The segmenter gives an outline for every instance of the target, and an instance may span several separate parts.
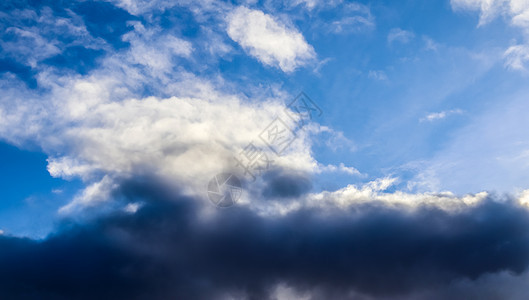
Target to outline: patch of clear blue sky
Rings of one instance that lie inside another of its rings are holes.
[[[58,208],[66,204],[73,195],[82,185],[77,180],[67,181],[51,177],[46,168],[47,164],[46,155],[34,150],[23,150],[5,143],[0,143],[0,229],[7,233],[32,237],[41,237],[49,233],[57,219],[56,214]]]
[[[295,25],[314,48],[320,61],[329,60],[315,72],[314,67],[302,68],[288,75],[278,69],[265,66],[245,53],[235,42],[230,43],[235,52],[218,59],[210,59],[202,54],[207,50],[195,47],[194,61],[182,61],[182,68],[200,75],[213,78],[218,75],[235,84],[241,94],[252,94],[247,86],[279,84],[293,95],[303,90],[320,105],[325,113],[319,122],[341,132],[354,144],[330,149],[321,138],[315,141],[314,154],[321,164],[343,164],[355,167],[368,176],[328,175],[317,179],[317,188],[336,189],[350,183],[358,183],[388,175],[399,176],[405,180],[415,175],[400,166],[413,162],[433,159],[446,149],[461,130],[470,124],[474,118],[504,101],[503,95],[522,86],[525,79],[505,69],[497,55],[514,39],[521,39],[520,33],[499,20],[478,29],[478,14],[453,12],[448,0],[427,1],[409,0],[363,2],[371,11],[374,25],[343,33],[333,34],[323,25],[332,23],[341,14],[339,8],[320,13],[316,10],[308,12],[298,8],[287,11]],[[70,200],[80,183],[51,178],[46,169],[46,156],[35,149],[23,150],[1,143],[0,148],[0,186],[3,193],[0,205],[0,228],[17,234],[42,235],[50,229],[55,219],[57,209]],[[91,34],[107,41],[114,51],[129,46],[119,38],[132,27],[126,21],[143,19],[128,14],[106,2],[63,2],[48,1],[13,4],[20,7],[31,6],[35,7],[50,6],[59,14],[69,7],[83,18]],[[207,35],[186,8],[176,8],[165,12],[158,18],[153,18],[161,27],[195,44]],[[73,47],[61,54],[42,63],[69,72],[85,74],[98,66],[98,58],[105,55],[104,51]],[[2,54],[0,58],[0,72],[14,72],[31,87],[36,89],[35,71]],[[427,113],[460,109],[465,113],[434,122],[419,122]],[[414,33],[407,43],[396,41],[389,43],[387,36],[394,27]],[[426,47],[428,38],[435,44],[435,49]],[[264,7],[260,7],[268,13],[275,13]],[[11,9],[5,4],[3,10]]]

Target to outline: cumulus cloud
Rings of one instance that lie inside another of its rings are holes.
[[[380,203],[387,207],[397,207],[403,210],[415,210],[419,208],[429,207],[443,210],[447,212],[457,212],[482,203],[490,194],[483,192],[460,197],[450,192],[432,193],[407,193],[399,190],[388,192],[386,191],[395,184],[397,180],[396,178],[387,177],[378,179],[359,186],[353,185],[348,186],[333,192],[325,191],[319,193],[311,194],[304,198],[304,206],[323,208],[336,206],[338,207],[347,208],[359,205],[373,203]]]
[[[186,57],[190,57],[192,50],[192,46],[190,42],[183,40],[171,35],[159,35],[160,28],[146,29],[141,22],[131,22],[135,30],[128,33],[123,36],[123,40],[131,43],[131,47],[129,51],[129,59],[131,63],[141,64],[146,65],[152,69],[152,71],[157,72],[169,71],[174,64],[170,60],[173,55]],[[156,44],[156,48],[151,46]]]
[[[283,155],[279,158],[258,135],[277,117],[282,118],[286,125],[293,127],[293,121],[286,115],[284,99],[278,98],[260,102],[222,91],[212,80],[200,78],[178,68],[179,59],[189,59],[193,50],[191,43],[155,27],[147,28],[140,22],[133,22],[133,30],[122,37],[130,43],[130,47],[107,56],[102,62],[101,67],[86,75],[64,75],[51,70],[41,71],[37,81],[45,92],[29,89],[13,77],[4,77],[0,84],[5,92],[0,98],[0,137],[20,146],[29,143],[38,144],[48,156],[48,170],[52,176],[68,179],[80,178],[88,185],[70,204],[62,208],[61,212],[72,212],[78,209],[107,202],[116,188],[115,180],[144,175],[156,176],[186,187],[185,192],[196,195],[204,192],[204,184],[214,175],[224,170],[236,168],[235,158],[250,143],[262,149],[273,161],[274,167],[306,172],[314,172],[319,167],[311,155],[308,134],[300,133]],[[143,96],[146,86],[151,96]]]
[[[297,68],[306,64],[316,58],[315,52],[312,46],[308,44],[303,36],[300,32],[273,18],[273,17],[258,10],[251,9],[241,6],[233,10],[227,18],[227,33],[233,40],[240,44],[245,51],[266,65],[279,67],[285,72],[292,72]]]
[[[529,254],[527,191],[518,198],[495,198],[486,192],[462,196],[449,193],[406,193],[395,189],[396,178],[382,178],[363,184],[352,184],[334,191],[313,191],[313,175],[329,172],[363,175],[352,166],[319,164],[311,152],[311,134],[328,133],[330,143],[351,149],[355,146],[342,133],[308,123],[281,157],[274,154],[259,137],[264,128],[278,117],[291,127],[293,122],[285,113],[286,93],[250,98],[224,79],[195,75],[183,68],[201,48],[177,32],[147,24],[156,6],[146,1],[118,1],[118,5],[141,17],[128,23],[129,31],[119,36],[126,46],[105,55],[95,69],[83,75],[51,68],[39,68],[36,74],[37,88],[29,88],[19,79],[8,72],[0,77],[0,139],[19,146],[34,145],[47,155],[50,175],[66,179],[79,178],[86,186],[60,211],[64,215],[56,231],[41,241],[0,234],[0,298],[129,299],[272,299],[286,297],[305,299],[411,298],[472,295],[480,298],[494,279],[499,279],[498,287],[511,285],[512,289],[498,291],[498,298],[512,298],[526,283]],[[314,51],[297,30],[260,11],[238,6],[228,14],[227,33],[249,53],[265,64],[290,72],[316,58]],[[273,168],[247,187],[240,204],[225,210],[216,210],[206,198],[206,182],[221,171],[236,171],[234,156],[241,154],[251,142],[273,159]],[[29,65],[62,51],[67,42],[49,42],[51,53],[36,37],[45,35],[35,27],[24,28],[36,49],[22,50],[15,59]],[[96,41],[72,14],[67,33],[84,42]],[[90,207],[100,213],[89,219],[76,219]],[[177,2],[157,1],[163,11]],[[104,210],[103,204],[118,205],[119,209]],[[351,19],[341,25],[348,26],[359,20]],[[212,53],[230,51],[209,48]],[[34,56],[34,51],[42,51],[43,57]],[[361,5],[349,8],[365,11]],[[199,1],[205,8],[209,1]]]
[[[67,178],[78,177],[89,183],[99,179],[100,174],[106,174],[106,179],[90,187],[71,204],[96,203],[108,198],[109,178],[127,177],[142,174],[156,174],[187,186],[190,192],[202,191],[204,181],[215,174],[234,165],[233,157],[251,142],[266,150],[266,145],[257,136],[284,108],[280,102],[268,102],[261,105],[251,105],[236,97],[217,92],[213,89],[198,93],[193,97],[184,96],[165,98],[150,97],[142,99],[128,98],[129,90],[113,75],[113,81],[107,81],[104,77],[94,76],[87,78],[70,79],[64,86],[52,86],[52,93],[45,98],[32,101],[27,99],[12,110],[2,109],[2,119],[6,121],[0,132],[5,139],[16,141],[30,140],[37,141],[50,156],[48,170],[53,176]],[[310,171],[314,164],[305,139],[301,134],[287,153],[275,160],[274,165]],[[193,78],[194,82],[187,81],[172,88],[193,88],[200,80]],[[14,128],[23,128],[22,122],[34,130],[10,130]],[[120,101],[112,101],[118,97],[125,97]],[[267,150],[268,155],[275,156],[272,151]],[[47,123],[50,118],[54,120],[53,124]],[[4,99],[4,105],[9,104],[8,99]],[[98,191],[105,191],[102,197]]]

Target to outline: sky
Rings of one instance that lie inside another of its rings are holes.
[[[137,299],[527,299],[529,275],[529,79],[529,0],[348,1],[344,0],[252,0],[242,1],[136,0],[6,1],[0,7],[0,298],[59,299],[127,298]]]

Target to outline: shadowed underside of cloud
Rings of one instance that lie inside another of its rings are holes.
[[[207,213],[201,200],[175,196],[152,181],[122,183],[119,194],[130,201],[146,201],[145,205],[135,214],[119,213],[100,218],[82,226],[75,223],[65,223],[56,234],[42,241],[8,237],[0,237],[0,298],[71,299],[116,298],[125,299],[224,299],[230,297],[245,299],[279,299],[278,286],[287,286],[298,297],[305,296],[309,299],[352,299],[360,294],[364,299],[414,297],[436,289],[435,295],[459,297],[470,290],[453,288],[453,281],[469,286],[482,284],[490,287],[490,276],[522,276],[529,263],[529,213],[507,200],[501,202],[490,199],[456,214],[433,208],[421,208],[413,212],[374,203],[355,205],[346,210],[327,211],[302,209],[282,217],[266,218],[242,206]],[[511,298],[510,289],[502,291],[496,298],[490,295],[473,295],[488,299]]]

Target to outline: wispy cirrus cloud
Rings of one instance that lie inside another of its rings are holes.
[[[67,16],[58,16],[50,7],[44,7],[38,10],[24,9],[16,9],[8,13],[0,11],[0,26],[1,34],[0,45],[2,49],[0,58],[7,57],[33,68],[37,68],[39,63],[46,59],[59,55],[69,48],[74,47],[82,47],[87,49],[96,50],[103,49],[108,50],[109,46],[103,39],[94,37],[89,32],[83,19],[72,10],[66,9]]]
[[[353,32],[363,32],[371,30],[376,27],[375,18],[371,12],[370,8],[363,4],[355,2],[343,4],[335,9],[340,11],[338,20],[333,21],[330,25],[330,30],[337,34],[345,34]]]
[[[527,37],[529,37],[529,2],[522,0],[451,0],[452,7],[457,10],[475,10],[480,11],[480,18],[478,26],[483,26],[499,16],[502,16],[507,19],[511,25],[522,29]],[[510,46],[504,53],[505,65],[510,69],[522,71],[526,71],[526,64],[529,60],[529,47],[526,42],[525,44],[518,44]]]
[[[368,73],[368,77],[372,79],[377,80],[383,81],[388,80],[388,76],[387,75],[384,71],[380,70],[370,70]]]
[[[461,9],[480,10],[480,19],[479,26],[483,25],[495,18],[502,15],[509,17],[513,25],[523,27],[527,27],[529,24],[529,3],[523,0],[451,0],[452,7],[456,9]]]
[[[526,65],[529,61],[529,45],[515,45],[508,48],[504,53],[505,65],[509,68],[516,70],[525,71],[526,69]]]
[[[427,114],[427,115],[420,119],[420,122],[426,122],[424,121],[432,122],[438,120],[444,119],[450,116],[455,115],[460,115],[464,113],[461,109],[454,109],[450,110],[447,110],[439,112],[435,112]]]
[[[392,44],[395,42],[399,42],[405,44],[411,41],[415,36],[414,32],[404,30],[399,28],[392,28],[388,34],[387,38],[388,44]]]

